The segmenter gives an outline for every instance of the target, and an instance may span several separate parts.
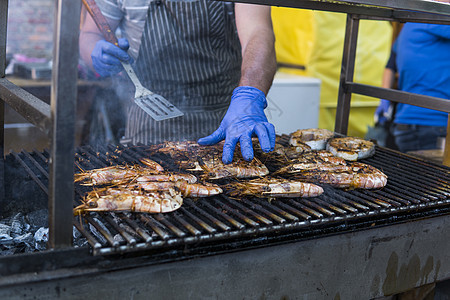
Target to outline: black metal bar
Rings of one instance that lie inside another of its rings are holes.
[[[201,231],[199,230],[193,225],[186,221],[186,218],[182,217],[176,213],[173,216],[175,220],[179,223],[184,226],[184,228],[188,230],[191,234],[191,235],[196,236],[201,234]]]
[[[420,22],[438,24],[450,24],[450,16],[449,5],[435,2],[435,3],[424,5],[425,1],[416,1],[413,5],[414,9],[410,7],[410,3],[405,3],[399,4],[398,1],[357,1],[307,0],[232,0],[233,2],[258,4],[276,6],[316,10],[360,15],[362,19],[368,19],[392,21],[403,22]],[[409,9],[405,10],[406,6]]]
[[[118,247],[119,246],[119,242],[115,240],[113,236],[103,223],[102,224],[98,218],[94,218],[88,215],[84,216],[84,217],[89,223],[91,225],[95,228],[98,232],[108,243],[110,245],[114,247]]]
[[[422,95],[415,94],[397,90],[389,89],[378,87],[362,84],[351,82],[347,82],[343,84],[345,88],[348,93],[353,93],[377,98],[382,99],[390,100],[396,102],[414,105],[445,112],[450,112],[450,100],[446,99]]]
[[[74,146],[76,101],[77,97],[78,55],[74,49],[78,49],[78,41],[80,18],[76,17],[80,15],[81,9],[81,1],[67,0],[58,0],[56,4],[54,44],[52,79],[51,98],[52,120],[51,154],[50,167],[49,194],[49,248],[57,248],[70,247],[72,243],[72,226],[74,191],[73,175],[74,171]]]
[[[48,189],[42,182],[38,177],[29,167],[19,156],[17,153],[14,152],[12,153],[16,159],[22,166],[32,178],[47,195],[48,195]]]
[[[446,16],[442,15],[437,16],[435,13],[424,13],[407,10],[403,11],[404,10],[392,10],[392,16],[388,17],[373,15],[358,14],[358,18],[362,20],[387,21],[393,21],[401,23],[409,22],[416,23],[441,24],[446,25],[450,24],[450,16]]]
[[[21,115],[28,121],[37,127],[47,135],[49,135],[51,131],[51,112],[50,105],[21,88],[12,83],[5,78],[0,78],[0,98]]]
[[[446,137],[444,154],[443,159],[443,164],[450,167],[450,115],[449,113],[448,120],[447,129],[447,133]]]
[[[241,214],[240,209],[238,209],[229,205],[229,202],[233,201],[229,198],[227,198],[228,202],[228,204],[223,201],[218,200],[220,199],[215,198],[214,200],[221,209],[225,210],[230,218],[229,220],[231,223],[231,215],[235,216],[247,224],[251,226],[257,227],[260,225],[252,219],[246,216],[242,213]],[[233,224],[234,225],[239,223],[235,220],[233,220],[237,223]],[[246,228],[244,224],[242,228]],[[236,206],[236,203],[232,203],[235,204]],[[240,208],[239,205],[238,208]]]
[[[6,52],[7,30],[8,8],[8,0],[0,0],[0,78],[5,77],[6,59]],[[5,172],[4,168],[5,164],[4,157],[4,140],[5,106],[4,102],[3,97],[0,97],[0,106],[0,203],[1,207],[6,207],[4,206],[5,196]]]
[[[80,223],[76,221],[75,219],[73,223],[76,228],[87,240],[93,249],[98,249],[102,247],[101,243],[96,240],[91,234],[90,231],[84,229],[84,228],[81,224],[81,220]]]
[[[170,234],[166,231],[161,228],[164,227],[165,227],[155,220],[154,219],[154,218],[149,215],[140,215],[140,218],[144,224],[149,226],[154,232],[164,240],[166,240],[170,238]]]
[[[434,1],[412,0],[394,0],[396,1],[388,0],[341,0],[336,2],[344,3],[351,5],[361,5],[365,7],[369,10],[375,7],[381,7],[393,9],[402,10],[407,9],[413,11],[429,13],[433,13],[445,15],[450,15],[450,5],[440,2]],[[320,1],[323,2],[335,2],[331,0]]]
[[[255,203],[253,204],[249,204],[249,202],[245,200],[241,202],[247,203],[247,204],[252,206],[251,210],[237,201],[235,201],[229,197],[223,195],[222,197],[226,198],[227,200],[241,211],[254,217],[264,224],[271,225],[274,223],[261,215],[255,212],[256,209],[260,210],[264,212],[273,219],[282,224],[285,220],[267,211],[262,209],[259,205]],[[244,221],[249,224],[254,226],[258,226],[258,224],[252,220],[248,218],[243,217],[241,218],[246,220]]]
[[[166,218],[161,214],[155,214],[154,217],[159,223],[160,224],[161,224],[172,231],[176,236],[182,238],[186,236],[186,233],[175,225],[167,218]]]
[[[33,164],[47,179],[49,175],[47,171],[27,152],[23,152],[24,154]]]
[[[335,131],[342,134],[346,134],[348,129],[348,123],[351,98],[351,93],[346,90],[345,83],[354,81],[353,80],[358,33],[359,25],[359,19],[354,18],[350,13],[347,17],[346,31],[345,36],[343,54],[340,81],[336,114],[335,127]]]
[[[272,200],[269,203],[269,199],[260,199],[263,201],[258,201],[258,206],[254,206],[256,208],[280,223],[284,223],[287,219],[290,221],[295,221],[293,222],[299,221],[299,218],[288,212],[289,209],[281,209],[275,204],[280,204],[277,202],[282,202],[283,199],[278,199],[282,201],[276,201]],[[278,214],[282,216],[282,218],[275,214],[269,211],[269,210],[273,210]],[[263,208],[262,206],[266,207],[267,209]],[[271,205],[274,204],[276,205]]]
[[[227,213],[224,213],[223,210],[218,209],[210,204],[209,202],[206,202],[204,203],[205,207],[206,207],[214,212],[217,216],[221,216],[235,227],[239,229],[244,229],[245,227],[245,225],[244,225],[230,216],[227,210]]]
[[[118,213],[117,216],[134,230],[138,236],[139,235],[146,243],[150,243],[153,239],[152,238],[145,230],[138,226],[138,224],[134,221],[127,217],[122,213]]]
[[[111,214],[102,214],[102,217],[119,233],[127,242],[129,244],[133,247],[136,243],[136,239],[127,232],[121,227],[118,224],[110,215]]]
[[[351,213],[355,213],[354,214],[358,212],[358,209],[355,208],[349,205],[344,201],[340,201],[335,199],[332,197],[326,196],[328,197],[323,197],[325,198],[327,202],[333,203],[334,205],[339,206],[348,211]]]
[[[308,220],[312,218],[311,216],[297,209],[292,207],[293,206],[288,205],[282,201],[279,201],[277,204],[285,210],[290,212],[295,215],[303,219]],[[291,201],[295,201],[292,199],[288,200]]]
[[[209,233],[213,233],[217,232],[216,229],[210,226],[206,223],[200,219],[200,218],[193,214],[183,207],[180,208],[180,209],[183,213],[184,214],[193,220]]]
[[[0,76],[2,79],[5,75],[6,61],[6,46],[7,38],[8,4],[8,0],[0,0]]]
[[[211,222],[218,227],[225,231],[227,231],[231,229],[231,228],[204,210],[199,208],[198,206],[189,199],[185,199],[184,203],[190,206],[192,209],[201,214],[205,217]]]
[[[232,2],[247,3],[276,6],[307,9],[335,12],[345,13],[360,14],[367,14],[369,7],[366,6],[350,5],[344,1],[338,1],[296,0],[232,0]],[[376,7],[372,6],[370,9],[370,14],[375,16],[388,18],[392,16],[392,9],[388,8]]]
[[[7,31],[8,9],[8,0],[0,0],[0,78],[5,77],[6,59],[6,51]],[[5,164],[4,155],[4,140],[5,106],[4,101],[0,101],[0,186],[0,207],[5,207],[4,203],[5,199],[5,172],[4,168]],[[0,100],[4,100],[1,96]]]
[[[399,22],[419,22],[437,24],[449,24],[450,20],[450,16],[439,15],[439,16],[434,13],[421,13],[413,11],[407,10],[401,10],[397,11],[393,11],[393,19]]]

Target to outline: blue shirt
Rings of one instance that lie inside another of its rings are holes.
[[[447,99],[450,99],[450,25],[441,25],[417,23],[406,23],[403,27],[393,47],[393,49],[396,54],[396,62],[399,75],[399,81],[398,85],[400,90],[413,93]],[[401,124],[412,124],[434,126],[447,126],[448,113],[443,112],[420,107],[406,104],[398,103],[394,122]]]

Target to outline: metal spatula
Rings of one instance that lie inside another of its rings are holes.
[[[124,69],[133,83],[136,89],[134,102],[155,120],[159,121],[177,117],[185,115],[181,111],[162,96],[154,93],[143,86],[139,80],[130,64],[122,62]],[[107,21],[102,14],[95,2],[95,0],[82,0],[83,3],[99,29],[102,33],[107,41],[118,46],[118,42]]]

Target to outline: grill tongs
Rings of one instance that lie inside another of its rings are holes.
[[[154,93],[143,86],[137,77],[132,67],[129,63],[122,62],[122,64],[124,69],[135,86],[135,103],[140,107],[155,120],[159,121],[177,117],[185,115],[181,111],[162,96]],[[99,29],[107,41],[117,46],[118,46],[118,42],[107,21],[96,4],[94,0],[82,0],[83,3]]]

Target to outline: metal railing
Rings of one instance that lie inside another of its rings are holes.
[[[231,0],[235,2],[241,2],[265,5],[279,6],[335,12],[347,13],[347,20],[340,79],[335,125],[335,131],[342,134],[347,134],[351,98],[352,94],[357,94],[390,100],[396,102],[410,104],[450,113],[450,100],[404,92],[396,90],[376,87],[360,84],[353,82],[359,25],[361,19],[379,20],[403,22],[418,22],[440,24],[450,24],[450,4],[426,0],[343,0],[339,1],[329,0]],[[444,165],[450,166],[450,121],[448,122],[447,135],[443,161]]]
[[[77,94],[78,50],[78,42],[81,6],[81,0],[61,0],[55,1],[55,17],[52,79],[51,86],[51,101],[50,105],[5,79],[7,22],[8,10],[8,0],[0,0],[0,94],[1,102],[0,115],[1,137],[0,142],[1,154],[4,158],[4,103],[8,104],[31,123],[48,135],[51,142],[51,152],[49,176],[49,198],[48,202],[49,212],[49,247],[54,249],[72,246],[72,215],[74,191],[73,179],[75,118]],[[4,163],[2,159],[2,173]]]

